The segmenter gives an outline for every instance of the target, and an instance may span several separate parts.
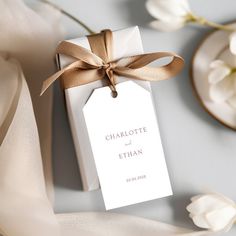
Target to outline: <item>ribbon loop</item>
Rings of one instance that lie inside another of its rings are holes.
[[[42,89],[41,95],[45,92],[50,85],[59,78],[61,78],[64,89],[87,84],[107,77],[109,81],[109,86],[113,92],[116,91],[115,84],[116,86],[116,76],[123,76],[132,79],[151,81],[158,81],[171,78],[181,71],[185,61],[179,56],[174,53],[168,52],[158,52],[138,55],[121,58],[115,61],[112,56],[112,32],[109,30],[105,30],[98,34],[88,36],[88,38],[92,52],[78,45],[72,43],[68,41],[64,41],[60,43],[57,49],[57,53],[73,57],[76,61],[67,66],[44,81]],[[154,61],[166,57],[173,57],[172,61],[166,65],[158,67],[151,67],[147,65]]]

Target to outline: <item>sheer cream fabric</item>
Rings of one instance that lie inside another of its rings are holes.
[[[0,36],[0,51],[6,52],[19,61],[22,67],[30,90],[37,124],[38,125],[42,155],[45,171],[45,178],[49,196],[52,201],[54,193],[50,191],[52,185],[51,164],[51,129],[52,107],[52,89],[43,97],[39,97],[41,87],[44,80],[55,71],[54,55],[56,43],[62,38],[62,28],[60,24],[60,12],[45,4],[37,4],[35,7],[37,8],[37,12],[28,7],[24,3],[22,0],[2,0],[0,3],[1,14],[0,21],[0,27],[1,31]]]
[[[5,60],[2,56],[0,59],[0,91],[1,97],[0,102],[1,114],[4,118],[9,107],[2,103],[2,101],[11,101],[18,84],[22,81],[22,87],[17,109],[11,124],[0,148],[0,229],[8,236],[15,235],[19,236],[38,235],[59,235],[58,223],[55,217],[50,203],[46,193],[39,139],[34,113],[29,91],[21,69],[19,63],[12,59]]]

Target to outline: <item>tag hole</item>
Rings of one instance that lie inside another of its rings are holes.
[[[118,96],[118,92],[116,91],[112,91],[111,94],[112,97],[115,98]]]

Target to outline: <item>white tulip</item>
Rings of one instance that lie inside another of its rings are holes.
[[[148,11],[153,17],[158,19],[152,22],[151,21],[151,26],[159,30],[164,31],[171,31],[179,29],[185,25],[192,17],[192,14],[187,0],[148,0],[146,3],[146,7]]]
[[[195,197],[191,199],[192,203],[186,207],[189,212],[190,212],[190,216],[193,220],[194,224],[201,228],[204,228],[213,231],[228,231],[236,221],[236,204],[231,200],[221,195],[217,194],[208,194],[204,195],[200,195]]]
[[[210,71],[208,75],[208,81],[210,85],[209,91],[209,95],[212,100],[212,101],[220,103],[220,102],[224,102],[226,101],[234,107],[236,107],[236,100],[232,98],[236,95],[236,73],[235,69],[231,67],[224,62],[220,60],[215,60],[217,61],[213,61],[210,65]]]

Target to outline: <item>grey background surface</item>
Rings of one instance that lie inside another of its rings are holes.
[[[56,3],[85,22],[96,31],[106,28],[119,29],[139,24],[145,52],[169,50],[177,52],[185,58],[186,64],[184,71],[177,78],[159,83],[152,83],[156,105],[160,129],[168,167],[174,193],[172,197],[165,198],[117,209],[111,212],[125,213],[148,218],[191,228],[193,225],[185,209],[191,196],[204,192],[212,191],[220,192],[236,200],[236,132],[224,127],[205,112],[193,94],[189,73],[191,58],[198,45],[209,30],[194,26],[189,26],[176,32],[168,33],[161,33],[149,28],[147,23],[153,19],[148,14],[144,6],[145,0],[57,0]],[[81,191],[81,181],[69,126],[63,102],[63,97],[58,85],[55,86],[54,105],[54,124],[53,157],[55,185],[56,191],[55,212],[105,211],[101,191],[85,192]],[[191,0],[190,3],[192,8],[196,13],[216,22],[227,22],[236,19],[236,0]],[[70,20],[64,17],[63,21],[67,34],[67,38],[82,36],[86,32]],[[236,232],[236,227],[226,235],[233,236]]]

